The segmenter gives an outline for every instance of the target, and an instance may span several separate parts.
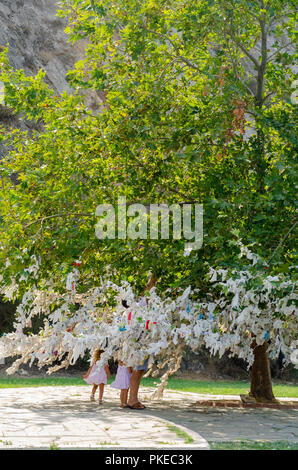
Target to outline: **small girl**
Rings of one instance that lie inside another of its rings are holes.
[[[99,386],[99,404],[102,404],[103,398],[104,387],[107,383],[107,381],[110,377],[110,371],[108,365],[103,366],[102,368],[98,370],[96,364],[104,350],[97,348],[94,352],[92,363],[85,376],[83,377],[86,383],[93,385],[90,398],[91,401],[95,401],[95,392]]]
[[[132,368],[130,367],[126,367],[123,362],[119,361],[118,366],[117,373],[115,379],[111,384],[111,388],[116,388],[121,390],[120,395],[120,399],[121,405],[119,405],[123,408],[127,407],[128,391],[130,385],[130,381],[132,373]]]

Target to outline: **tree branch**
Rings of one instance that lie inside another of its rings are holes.
[[[262,57],[260,66],[258,70],[257,87],[257,91],[256,96],[257,104],[261,107],[263,103],[264,84],[265,72],[267,64],[268,53],[267,52],[267,34],[265,26],[265,19],[261,19],[263,20],[260,20],[261,34],[261,57]]]
[[[24,226],[23,228],[25,229],[35,224],[40,222],[43,224],[44,221],[48,219],[55,218],[64,217],[67,215],[73,215],[78,216],[89,217],[94,214],[88,213],[90,214],[88,214],[66,213],[58,213],[60,214],[55,214],[50,216],[46,216],[30,223]]]
[[[287,233],[280,242],[274,251],[274,252],[269,261],[268,260],[268,265],[270,264],[275,255],[278,250],[282,245],[292,231],[294,229],[298,222],[296,220],[295,222],[288,231]]]
[[[230,58],[232,63],[233,68],[235,77],[242,85],[244,85],[249,92],[252,96],[255,96],[251,89],[248,87],[246,83],[242,81],[238,74],[236,64],[233,58],[229,43],[227,38],[226,37],[225,32],[224,35]]]
[[[171,44],[177,55],[174,58],[182,61],[190,67],[198,71],[203,74],[207,75],[207,73],[203,71],[195,64],[185,57],[180,54],[178,46],[173,42],[171,38],[164,34],[147,28],[148,27],[142,26],[143,29],[149,33],[160,37],[164,40],[169,42]]]
[[[258,71],[260,68],[260,64],[258,61],[245,47],[234,35],[230,30],[229,33],[231,39],[242,51],[254,64]]]
[[[286,48],[291,45],[296,43],[296,41],[292,41],[287,44],[281,47],[276,51],[268,57],[268,61],[270,60],[277,54],[282,50]]]

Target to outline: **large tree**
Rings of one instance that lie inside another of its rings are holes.
[[[75,260],[80,259],[80,288],[83,292],[97,285],[100,277],[108,274],[115,281],[134,281],[136,292],[143,292],[149,271],[156,280],[160,294],[168,288],[200,287],[202,296],[209,292],[210,287],[205,277],[208,270],[206,263],[218,267],[241,270],[237,256],[239,250],[229,240],[240,238],[264,258],[258,265],[263,277],[265,267],[272,274],[292,275],[295,219],[294,168],[293,158],[296,144],[293,131],[295,127],[295,106],[290,102],[293,60],[292,50],[295,9],[293,2],[275,1],[233,2],[181,1],[63,1],[61,14],[69,17],[68,33],[73,41],[87,38],[86,56],[68,76],[74,88],[98,90],[103,98],[103,107],[96,116],[85,108],[81,94],[55,96],[44,83],[42,73],[33,78],[12,70],[3,53],[1,79],[5,85],[6,104],[24,117],[40,122],[40,129],[32,134],[15,131],[2,136],[14,149],[8,153],[3,170],[3,191],[1,195],[3,284],[8,285],[13,280],[18,297],[30,287],[48,288],[48,278],[61,293]],[[204,246],[185,257],[184,240],[97,240],[94,235],[95,209],[99,203],[117,204],[118,195],[126,196],[128,203],[204,203]],[[257,358],[253,371],[251,392],[254,396],[273,399],[267,354],[268,337],[263,335],[263,341],[249,340]],[[32,256],[38,259],[38,273],[32,266]],[[12,175],[17,175],[18,185],[12,182]]]

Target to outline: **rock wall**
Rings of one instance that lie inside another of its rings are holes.
[[[67,36],[64,32],[65,22],[63,19],[56,17],[56,0],[0,0],[0,45],[4,46],[9,42],[9,55],[12,65],[16,68],[21,68],[29,75],[33,75],[41,68],[47,71],[47,81],[57,93],[69,90],[65,75],[82,53],[79,47],[68,44],[67,40]]]
[[[56,16],[58,0],[0,0],[0,47],[9,44],[9,57],[11,65],[17,69],[23,69],[27,75],[34,75],[42,68],[46,73],[46,82],[54,91],[58,95],[65,91],[71,93],[65,74],[74,67],[75,62],[83,58],[86,41],[81,41],[73,45],[68,42],[68,37],[65,33],[66,20]],[[34,122],[25,122],[12,113],[10,109],[0,104],[0,124],[7,128],[11,127],[29,130],[36,127]],[[94,91],[83,92],[86,97],[85,103],[95,115],[102,107],[102,101],[100,96]],[[7,150],[0,143],[0,158],[6,154]]]
[[[65,33],[66,20],[56,16],[58,0],[0,0],[0,47],[9,44],[9,56],[12,66],[24,70],[27,75],[34,75],[41,69],[46,70],[46,82],[52,87],[56,94],[60,94],[64,91],[71,92],[66,79],[66,72],[73,68],[75,62],[83,58],[86,41],[77,42],[74,46],[68,42],[68,37]],[[87,104],[95,113],[103,102],[95,92],[87,92]]]

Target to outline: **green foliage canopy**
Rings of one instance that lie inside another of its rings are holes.
[[[88,287],[109,270],[114,279],[135,280],[138,288],[143,289],[149,270],[158,276],[160,288],[188,285],[204,285],[205,264],[232,266],[236,263],[237,248],[230,241],[231,237],[240,238],[268,261],[274,272],[287,271],[293,262],[295,217],[295,155],[297,144],[295,133],[297,111],[290,99],[293,81],[295,4],[290,1],[241,1],[119,0],[63,0],[59,14],[68,18],[68,33],[72,42],[88,39],[85,56],[67,75],[75,93],[55,96],[44,81],[44,71],[31,78],[10,67],[5,50],[1,55],[1,81],[5,84],[5,103],[23,118],[38,123],[38,131],[3,130],[1,140],[9,145],[9,150],[2,162],[1,216],[2,220],[0,262],[5,283],[12,278],[25,289],[32,281],[28,271],[33,255],[42,259],[40,280],[53,277],[58,286],[80,257],[81,284]],[[184,256],[184,240],[98,240],[95,236],[95,208],[102,203],[117,204],[118,195],[125,195],[129,203],[176,203],[195,202],[204,204],[204,244],[202,250]],[[82,90],[96,90],[103,98],[103,108],[95,115],[86,108]],[[12,181],[15,174],[18,184]]]

